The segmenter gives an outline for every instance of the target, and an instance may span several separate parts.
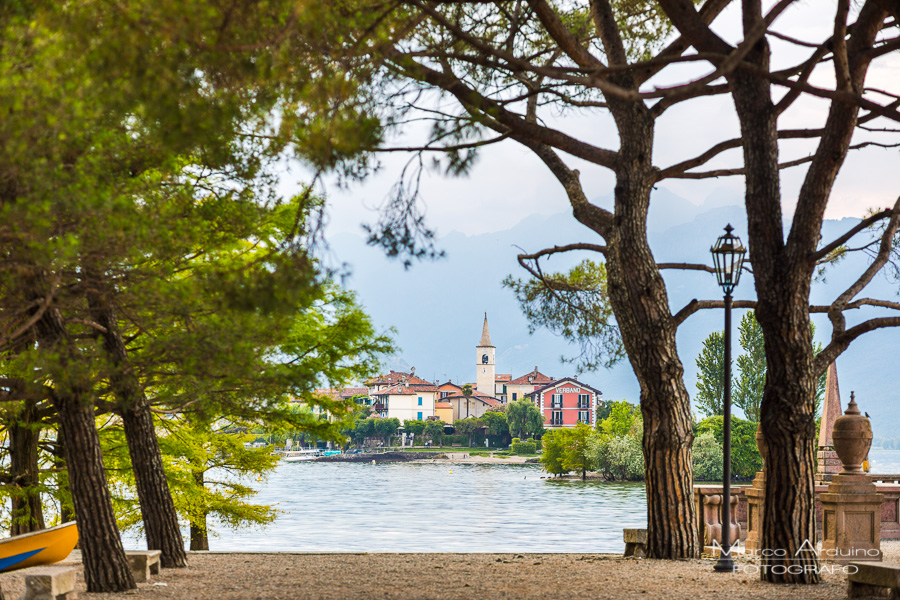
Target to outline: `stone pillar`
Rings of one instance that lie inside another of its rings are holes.
[[[817,469],[814,481],[818,484],[826,484],[831,481],[832,477],[841,470],[841,462],[834,448],[832,436],[833,426],[836,419],[841,416],[841,405],[838,381],[836,370],[836,363],[832,362],[828,368],[826,376],[826,389],[817,449]]]
[[[820,495],[823,514],[823,528],[822,557],[840,563],[864,561],[881,561],[880,537],[882,494],[877,493],[875,485],[862,470],[862,463],[868,452],[872,439],[871,425],[868,419],[860,414],[852,392],[851,401],[844,415],[834,421],[833,436],[834,447],[842,463],[842,471],[833,477],[827,491]]]
[[[723,494],[711,494],[703,497],[703,540],[704,546],[710,546],[714,541],[721,545],[722,541],[722,514]],[[731,494],[731,517],[730,536],[734,545],[741,539],[741,527],[737,519],[737,509],[739,498],[739,494]]]
[[[765,486],[766,472],[765,468],[766,452],[766,444],[759,425],[756,434],[757,446],[763,459],[763,468],[756,475],[750,487],[744,491],[747,498],[747,536],[745,542],[745,550],[749,553],[761,551],[761,536],[763,513],[763,509],[765,502]]]

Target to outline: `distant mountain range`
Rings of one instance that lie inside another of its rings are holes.
[[[543,373],[557,377],[573,374],[573,366],[562,362],[559,357],[577,355],[578,349],[544,329],[528,335],[528,325],[511,292],[500,284],[506,275],[525,276],[515,260],[520,250],[535,251],[548,246],[583,241],[599,242],[598,238],[566,212],[550,216],[531,216],[501,231],[471,237],[454,231],[438,238],[438,246],[447,252],[443,260],[419,262],[406,271],[400,262],[387,259],[380,249],[367,246],[363,234],[338,234],[329,239],[332,261],[347,264],[350,274],[343,283],[355,291],[380,328],[394,327],[400,351],[388,366],[398,370],[416,366],[416,374],[430,380],[473,382],[475,377],[475,346],[480,338],[484,312],[488,314],[492,342],[497,348],[497,372],[520,376],[538,366]],[[710,198],[700,207],[662,188],[655,192],[649,222],[651,247],[658,261],[711,263],[709,250],[727,222],[735,226],[735,233],[746,240],[746,218],[737,198]],[[838,359],[838,374],[845,406],[853,389],[862,408],[871,414],[876,437],[900,437],[900,420],[893,415],[900,399],[900,330],[883,330],[866,334]],[[696,358],[708,333],[722,328],[722,310],[710,310],[692,316],[680,329],[677,340],[689,393],[696,393]],[[712,275],[698,272],[665,271],[670,303],[675,311],[694,298],[722,298]],[[582,374],[581,379],[603,391],[605,399],[639,400],[639,387],[626,359],[611,369]],[[862,254],[846,258],[813,285],[812,302],[827,304],[854,280],[869,261]],[[871,297],[896,298],[900,285],[880,274],[863,294]],[[828,241],[858,223],[858,218],[826,221],[823,234]],[[552,257],[546,266],[555,270],[567,270],[587,255],[571,255]],[[755,298],[752,277],[743,278],[735,295],[736,299]],[[817,340],[826,342],[831,326],[822,314],[815,317]],[[599,205],[611,206],[611,197],[595,199]],[[736,328],[743,311],[733,314],[736,341]],[[860,311],[856,321],[872,313]]]

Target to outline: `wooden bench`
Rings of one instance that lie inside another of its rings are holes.
[[[888,597],[895,600],[900,598],[900,566],[868,562],[855,562],[847,564],[848,572],[848,597],[853,598],[867,596],[873,596]],[[886,591],[890,591],[890,596],[885,596]]]
[[[20,600],[73,600],[78,597],[75,588],[77,568],[57,566],[35,567],[25,574],[26,591]]]
[[[151,578],[151,574],[159,574],[161,550],[149,550],[147,551],[128,551],[125,553],[131,567],[136,582],[148,582]]]
[[[623,535],[626,546],[624,556],[633,556],[637,558],[644,558],[647,554],[646,550],[647,542],[647,529],[623,529]]]

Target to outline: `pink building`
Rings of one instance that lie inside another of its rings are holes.
[[[573,378],[564,378],[548,384],[526,395],[526,397],[534,401],[545,417],[545,427],[549,428],[572,427],[581,422],[594,426],[596,422],[596,408],[602,396],[602,392]]]

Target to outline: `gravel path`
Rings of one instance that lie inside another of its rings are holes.
[[[165,569],[152,583],[140,584],[138,591],[121,594],[86,594],[80,573],[78,590],[81,598],[91,600],[201,600],[352,600],[356,599],[403,600],[432,599],[450,600],[491,599],[628,599],[666,598],[690,600],[731,598],[804,600],[847,598],[845,575],[828,573],[821,584],[813,586],[777,586],[760,582],[757,576],[744,573],[722,574],[713,572],[710,560],[674,561],[641,560],[614,555],[564,554],[390,554],[190,553],[188,569]],[[16,599],[23,592],[26,570],[0,575],[0,582],[8,600]],[[884,542],[885,562],[900,564],[900,542]]]

